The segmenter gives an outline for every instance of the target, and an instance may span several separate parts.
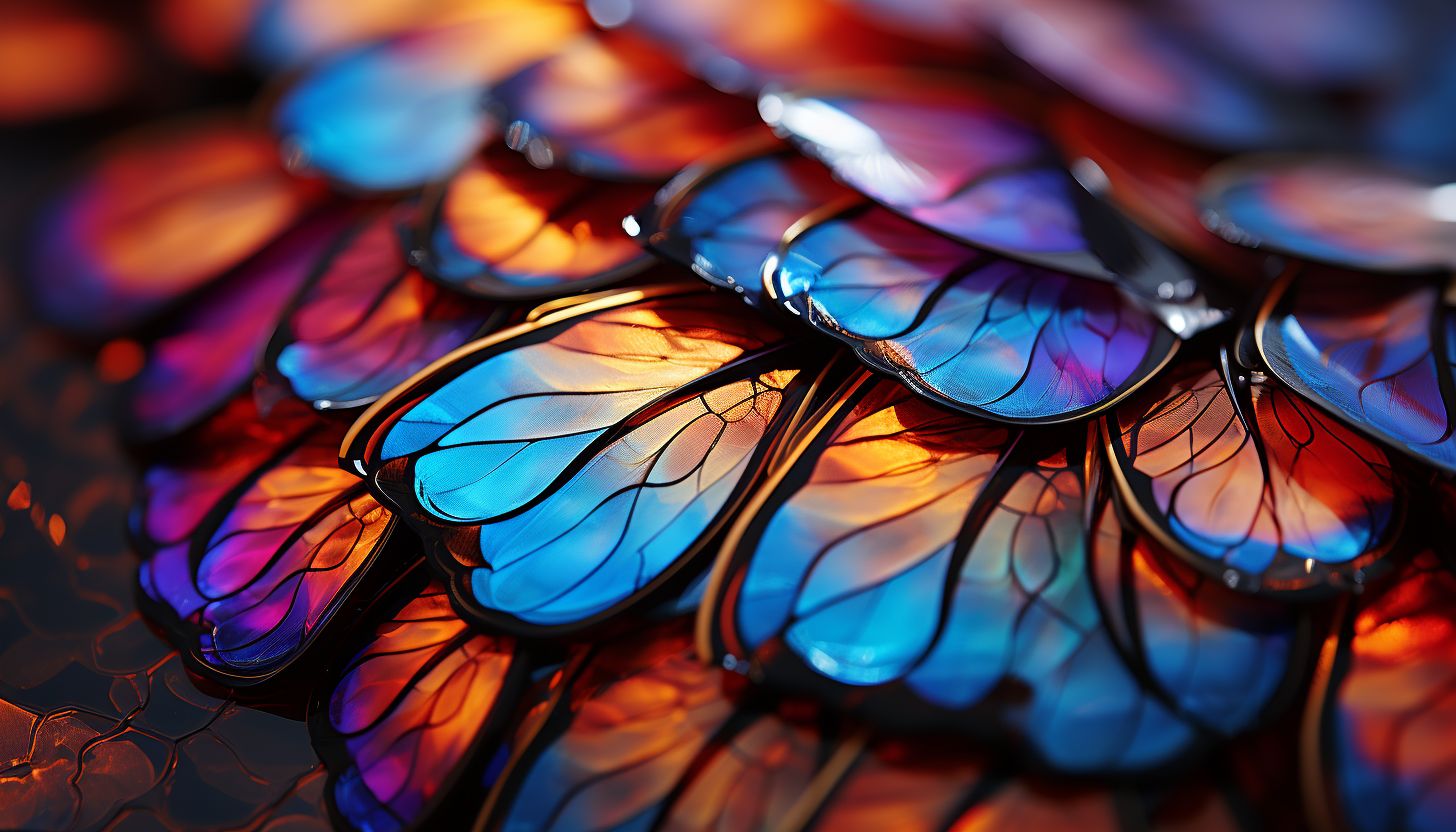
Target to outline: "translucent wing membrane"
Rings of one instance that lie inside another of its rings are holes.
[[[816,328],[846,340],[869,366],[895,375],[916,390],[957,408],[1011,422],[1061,422],[1102,410],[1147,380],[1177,349],[1175,337],[1150,314],[1110,284],[1015,262],[951,241],[880,208],[855,208],[803,230],[781,248],[771,286],[778,302]]]
[[[466,299],[435,286],[408,265],[400,236],[410,205],[377,213],[349,231],[345,242],[318,267],[315,276],[286,311],[263,356],[264,367],[276,388],[268,398],[291,393],[321,409],[337,409],[367,404],[439,358],[504,319],[505,311],[487,302]]]
[[[1456,470],[1456,424],[1449,402],[1456,400],[1451,364],[1456,335],[1456,320],[1443,302],[1441,283],[1423,278],[1374,280],[1369,274],[1297,266],[1275,286],[1256,324],[1257,344],[1270,369],[1294,389],[1362,429],[1449,471]]]
[[[1221,367],[1200,361],[1186,363],[1106,418],[1109,451],[1125,497],[1147,526],[1192,566],[1241,591],[1298,592],[1328,591],[1361,583],[1388,568],[1382,558],[1400,539],[1407,514],[1409,487],[1384,450],[1271,380],[1232,377],[1226,357]]]
[[[359,478],[338,469],[335,456],[344,428],[328,424],[317,426],[253,471],[218,500],[186,540],[160,549],[143,564],[139,579],[156,617],[167,624],[174,640],[199,669],[229,684],[252,684],[270,678],[292,663],[311,643],[356,587],[383,547],[393,525],[393,515],[368,494]],[[200,468],[181,473],[191,481],[205,484],[219,477],[216,469]],[[145,508],[139,524],[145,528],[156,525],[149,514],[168,508],[154,502]]]
[[[1199,196],[1205,210],[1203,221],[1212,230],[1232,242],[1275,250],[1356,268],[1395,271],[1449,269],[1456,261],[1456,188],[1439,187],[1359,160],[1337,157],[1272,155],[1240,157],[1218,165],[1206,174]]]
[[[228,403],[219,413],[202,424],[175,446],[174,452],[147,469],[142,478],[140,497],[129,518],[132,538],[146,555],[181,543],[182,547],[218,502],[308,431],[319,427],[318,419],[296,407],[277,407],[268,419],[260,418],[251,397],[241,396]]]
[[[481,344],[382,404],[363,426],[382,425],[362,450],[346,450],[346,458],[369,473],[432,545],[435,562],[453,576],[451,586],[466,609],[487,621],[528,632],[584,625],[664,583],[733,511],[805,394],[805,358],[767,348],[782,336],[746,313],[692,292],[619,305],[634,296],[619,297],[604,308],[570,309]]]
[[[513,710],[527,668],[514,639],[476,633],[452,611],[444,586],[432,581],[420,589],[408,586],[407,599],[394,603],[394,611],[372,626],[362,647],[353,650],[310,718],[315,742],[332,770],[327,799],[348,827],[366,832],[427,828],[447,812],[469,811],[473,783],[484,771],[495,740]],[[457,784],[464,788],[466,806],[446,803]]]
[[[1320,667],[1331,675],[1312,689],[1310,707],[1319,710],[1320,718],[1305,727],[1318,733],[1303,745],[1310,754],[1302,763],[1324,776],[1318,782],[1329,790],[1318,797],[1353,832],[1395,829],[1430,832],[1446,828],[1456,809],[1456,749],[1451,733],[1456,706],[1456,577],[1428,553],[1420,556],[1375,591],[1359,597],[1327,643]]]
[[[607,645],[595,652],[511,762],[478,825],[493,832],[536,830],[556,832],[659,829],[677,831],[768,832],[800,803],[814,776],[829,760],[831,747],[812,706],[765,711],[744,700],[743,686],[730,673],[698,662],[686,627],[677,621]]]
[[[1100,604],[1105,622],[1125,657],[1189,720],[1226,736],[1246,730],[1282,698],[1292,665],[1305,653],[1307,628],[1300,628],[1297,613],[1284,605],[1236,593],[1209,576],[1182,563],[1151,537],[1122,522],[1108,488],[1104,487],[1092,513],[1091,555]]]
[[[769,124],[791,133],[805,151],[825,162],[849,185],[921,223],[971,243],[1060,268],[1098,275],[1107,275],[1106,269],[1088,250],[1070,188],[1073,184],[1041,135],[1030,126],[968,87],[909,76],[892,85],[882,81],[862,89],[773,89],[760,96],[760,111]]]
[[[565,166],[580,174],[607,179],[663,180],[756,121],[750,103],[717,91],[682,71],[654,45],[620,30],[595,37],[583,37],[492,90],[493,104],[507,115],[506,142],[538,167]]]
[[[171,124],[123,137],[42,213],[28,267],[31,293],[46,321],[84,334],[99,335],[133,326],[177,299],[236,266],[293,223],[322,194],[317,184],[292,178],[280,167],[271,137],[229,116]]]
[[[803,216],[827,203],[850,196],[851,192],[834,182],[827,168],[809,159],[783,149],[760,151],[768,143],[756,137],[727,164],[698,163],[673,180],[655,197],[655,208],[647,223],[646,241],[651,250],[690,269],[705,281],[738,294],[751,305],[758,306],[763,285],[762,266],[776,252],[786,230]]]
[[[857,388],[833,406],[787,465],[762,489],[728,537],[700,622],[714,652],[726,652],[725,666],[760,667],[768,682],[822,693],[889,725],[918,728],[948,724],[979,735],[1022,735],[1033,757],[1054,767],[1078,772],[1150,768],[1187,750],[1195,733],[1145,690],[1124,664],[1098,610],[1086,559],[1084,456],[1075,446],[1038,454],[1014,450],[1020,431],[980,421],[924,403],[895,382],[862,377]]]
[[[594,181],[563,170],[539,170],[520,155],[496,144],[474,159],[450,180],[422,235],[427,258],[423,264],[430,274],[453,288],[490,297],[532,297],[595,288],[647,267],[652,259],[624,232],[621,219],[650,197],[651,185]]]
[[[354,215],[350,209],[341,207],[322,213],[297,226],[211,290],[148,347],[145,367],[127,385],[122,415],[127,432],[135,439],[152,440],[179,432],[208,415],[250,383],[258,361],[281,316],[318,261],[350,223]]]
[[[489,85],[557,51],[586,21],[578,5],[554,0],[472,4],[458,16],[375,43],[332,55],[315,64],[282,96],[273,113],[273,126],[283,139],[293,167],[314,170],[357,190],[392,190],[414,187],[448,174],[467,159],[487,136],[491,125],[479,102]]]

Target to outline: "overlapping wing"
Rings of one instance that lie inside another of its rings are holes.
[[[504,318],[504,312],[493,304],[472,300],[440,289],[407,264],[399,225],[410,208],[407,204],[373,215],[351,231],[343,245],[318,266],[317,273],[285,312],[263,355],[264,368],[275,388],[268,397],[292,394],[320,409],[340,409],[366,404]]]
[[[834,768],[833,721],[806,702],[783,702],[773,709],[754,703],[737,677],[698,661],[686,622],[679,619],[607,644],[595,651],[512,759],[477,826],[493,832],[537,830],[554,832],[657,829],[673,832],[768,832],[794,813],[812,811],[822,793],[810,786],[821,771]]]
[[[1232,735],[1248,729],[1273,708],[1309,643],[1298,623],[1298,613],[1283,605],[1236,593],[1180,561],[1149,536],[1122,522],[1109,491],[1104,487],[1094,508],[1090,556],[1104,620],[1125,658],[1149,678],[1183,716],[1223,735]]]
[[[851,192],[835,183],[827,169],[811,160],[787,151],[770,151],[734,161],[722,167],[702,170],[696,178],[682,176],[670,183],[656,197],[657,206],[646,230],[646,244],[655,252],[692,269],[700,278],[737,294],[756,307],[763,287],[762,266],[777,250],[784,233],[802,216]]]
[[[805,393],[812,355],[791,358],[770,346],[782,336],[740,308],[724,307],[708,295],[688,292],[599,309],[575,307],[482,345],[378,408],[357,437],[344,456],[369,475],[432,545],[435,562],[453,576],[451,587],[466,610],[497,625],[535,633],[547,628],[576,628],[611,614],[670,579],[731,512],[758,473]]]
[[[515,639],[476,633],[452,611],[444,586],[432,581],[374,627],[367,641],[342,667],[337,681],[311,716],[311,730],[332,774],[327,799],[352,829],[375,831],[425,828],[438,818],[452,789],[459,783],[467,794],[473,790],[467,781],[480,775],[489,757],[490,745],[513,708],[524,670]]]
[[[769,684],[814,690],[884,723],[904,727],[954,726],[974,734],[1023,737],[1030,756],[1063,770],[1098,771],[1146,768],[1181,754],[1193,741],[1193,731],[1164,708],[1127,669],[1101,619],[1085,559],[1083,457],[1064,448],[1029,463],[1023,451],[1012,455],[1018,432],[930,406],[893,382],[865,380],[820,422],[817,437],[805,439],[796,458],[764,487],[726,543],[700,623],[707,647],[727,654],[725,666],[760,669]]]
[[[140,373],[127,384],[121,414],[127,431],[134,439],[153,440],[177,433],[201,420],[250,384],[256,365],[284,310],[318,261],[348,226],[353,214],[344,207],[316,215],[290,230],[231,276],[213,288],[147,348],[146,362]]]
[[[123,137],[43,212],[29,258],[30,292],[46,321],[86,335],[104,335],[139,323],[163,307],[235,267],[295,222],[322,195],[316,183],[292,178],[281,168],[270,136],[245,126],[240,118],[229,116],[173,123]]]
[[[675,787],[737,709],[734,699],[724,693],[722,669],[699,663],[684,627],[670,625],[658,632],[640,633],[604,648],[560,699],[539,733],[517,752],[492,797],[483,828],[500,832],[566,832],[646,828],[667,805]]]
[[[1231,241],[1361,269],[1385,271],[1415,271],[1447,268],[1456,263],[1456,231],[1451,224],[1456,197],[1430,184],[1354,158],[1268,154],[1232,158],[1206,173],[1199,196],[1204,209],[1203,220],[1209,229]]]
[[[168,624],[171,637],[198,668],[229,684],[252,684],[270,678],[289,666],[311,643],[356,587],[385,544],[393,525],[393,514],[369,494],[358,477],[337,469],[336,456],[343,426],[322,425],[305,434],[293,448],[264,464],[217,503],[186,541],[158,550],[142,567],[138,578],[157,618]]]
[[[597,37],[582,37],[490,91],[492,100],[507,116],[506,142],[538,167],[565,166],[575,172],[596,178],[663,180],[757,121],[750,103],[719,92],[682,71],[652,43],[620,29]]]
[[[647,267],[652,260],[622,229],[622,219],[651,196],[652,185],[595,181],[563,170],[542,170],[501,145],[492,145],[453,176],[422,235],[426,256],[422,265],[436,278],[457,289],[489,297],[533,297],[597,287]]]
[[[1386,568],[1381,558],[1397,541],[1404,527],[1408,496],[1405,480],[1381,448],[1272,381],[1229,384],[1227,358],[1221,368],[1202,361],[1188,362],[1106,418],[1109,452],[1128,503],[1168,546],[1200,570],[1241,591],[1291,592],[1325,590],[1358,584]]]
[[[1305,267],[1300,274],[1288,276],[1274,291],[1256,325],[1257,343],[1271,370],[1294,389],[1361,428],[1448,470],[1456,470],[1456,423],[1449,403],[1456,395],[1451,366],[1452,343],[1456,343],[1456,321],[1443,304],[1441,286],[1426,278],[1374,279],[1368,274]]]
[[[146,555],[185,542],[219,501],[299,439],[306,432],[319,427],[319,420],[295,407],[277,407],[267,420],[260,418],[250,396],[239,396],[227,404],[219,413],[197,427],[173,452],[147,469],[142,478],[140,496],[129,517],[131,537]]]
[[[849,342],[868,365],[897,376],[914,389],[956,407],[1005,421],[1056,422],[1078,418],[1106,407],[1141,384],[1176,351],[1176,339],[1154,317],[1110,284],[1011,261],[946,239],[882,208],[855,209],[806,229],[781,248],[773,286],[777,301],[813,326]]]
[[[909,76],[888,84],[883,81],[857,89],[773,89],[761,95],[760,108],[769,124],[791,133],[802,148],[831,167],[847,184],[912,219],[965,241],[1053,267],[1102,276],[1108,271],[1088,250],[1070,188],[1074,185],[1056,160],[1046,140],[1031,127],[971,88]]]
[[[383,40],[331,55],[314,64],[280,99],[272,115],[274,128],[288,149],[292,167],[321,173],[354,189],[387,191],[415,187],[450,173],[473,153],[489,134],[490,122],[479,101],[489,85],[555,52],[587,23],[579,5],[558,0],[513,0],[507,3],[469,4],[460,15]]]
[[[1321,794],[1325,806],[1355,832],[1396,829],[1432,832],[1447,827],[1456,807],[1456,752],[1451,735],[1456,701],[1456,577],[1429,553],[1419,556],[1382,587],[1357,599],[1345,620],[1337,620],[1320,661],[1323,678],[1311,690],[1310,708],[1318,709],[1319,719],[1305,724],[1317,734],[1306,738],[1304,765],[1324,776],[1319,782],[1330,790]]]

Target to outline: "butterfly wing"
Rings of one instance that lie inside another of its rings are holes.
[[[1069,188],[1073,184],[1055,160],[1045,139],[1033,128],[985,96],[963,86],[908,77],[897,83],[867,82],[863,89],[772,89],[761,95],[760,108],[769,124],[789,133],[806,152],[824,162],[847,184],[912,219],[967,242],[1055,268],[1106,277],[1108,271],[1089,251]]]
[[[255,471],[215,504],[187,540],[158,550],[140,569],[139,580],[154,617],[166,624],[171,637],[196,670],[230,685],[250,686],[278,676],[314,643],[319,633],[364,581],[365,574],[379,557],[394,525],[394,515],[369,494],[358,477],[337,469],[336,454],[344,426],[319,424]],[[375,571],[370,580],[384,580],[394,564]]]
[[[1228,240],[1355,268],[1383,271],[1417,271],[1449,268],[1456,260],[1456,238],[1442,202],[1441,191],[1423,182],[1354,160],[1337,157],[1257,155],[1226,160],[1206,173],[1199,194],[1205,225]]]
[[[622,229],[622,218],[652,195],[651,185],[594,181],[563,170],[541,170],[503,146],[492,145],[451,178],[427,228],[421,234],[425,244],[424,268],[434,277],[453,288],[489,297],[535,297],[599,287],[647,267],[652,260]]]
[[[662,181],[758,120],[750,103],[717,91],[683,72],[654,44],[619,29],[596,37],[583,37],[491,90],[492,101],[508,115],[507,143],[540,168],[561,164],[580,174],[603,179]]]
[[[804,230],[780,249],[778,269],[772,283],[778,303],[813,326],[849,343],[869,366],[895,375],[915,390],[952,406],[1010,422],[1059,422],[1078,418],[1111,405],[1156,372],[1177,348],[1174,335],[1110,284],[1015,262],[951,241],[881,208],[855,209]]]
[[[393,603],[393,611],[373,625],[362,645],[350,651],[323,700],[316,702],[309,721],[315,744],[329,765],[331,776],[326,795],[335,812],[352,828],[363,830],[425,828],[442,813],[468,809],[448,802],[454,786],[481,776],[492,745],[513,711],[528,665],[514,639],[475,632],[452,611],[445,588],[435,581],[407,580],[407,599]]]
[[[30,291],[43,317],[52,324],[89,335],[104,335],[140,323],[177,299],[210,282],[249,257],[301,217],[322,196],[317,184],[291,177],[280,167],[272,139],[231,115],[171,123],[122,137],[42,212],[29,260]]]
[[[273,387],[264,394],[268,400],[292,394],[319,409],[342,409],[366,404],[503,319],[504,311],[490,303],[464,298],[436,287],[408,265],[400,237],[400,224],[410,211],[407,204],[374,215],[350,230],[340,246],[318,265],[314,276],[284,314],[263,355],[263,365]]]
[[[316,215],[292,229],[224,281],[214,287],[148,347],[145,366],[126,386],[121,416],[125,430],[133,439],[154,440],[179,432],[210,414],[252,382],[255,366],[286,307],[319,260],[354,218],[351,209],[341,207]]]
[[[361,430],[346,457],[368,474],[433,546],[432,557],[449,575],[462,608],[495,625],[531,633],[583,627],[617,611],[670,580],[732,512],[807,392],[801,356],[784,364],[785,351],[771,348],[782,336],[744,311],[698,293],[662,296],[623,306],[625,295],[606,308],[573,308],[516,331],[515,336],[485,342],[409,390],[396,390],[397,412],[388,401],[364,420],[384,427],[368,439]]]
[[[282,95],[271,117],[295,168],[318,172],[355,190],[384,191],[408,189],[444,177],[469,158],[490,132],[490,120],[478,104],[488,85],[554,53],[586,23],[581,9],[567,2],[544,1],[479,5],[461,19],[444,21],[331,55],[314,64]]]
[[[776,252],[785,232],[801,217],[830,202],[850,196],[851,192],[834,182],[827,169],[813,161],[788,151],[753,152],[768,143],[756,137],[748,140],[754,147],[747,158],[738,158],[720,167],[708,163],[697,176],[680,176],[657,194],[653,216],[648,218],[647,245],[658,254],[692,269],[699,277],[716,286],[733,291],[751,305],[759,306],[763,284],[762,269],[766,260]]]
[[[1123,495],[1143,524],[1194,567],[1240,591],[1319,592],[1362,582],[1386,568],[1382,557],[1397,543],[1404,523],[1408,486],[1381,448],[1302,400],[1273,380],[1254,383],[1247,392],[1230,385],[1227,358],[1219,368],[1201,360],[1187,363],[1105,419],[1109,450]]]
[[[1456,426],[1449,403],[1456,394],[1450,362],[1451,344],[1456,341],[1456,321],[1442,303],[1440,287],[1433,281],[1417,278],[1395,281],[1374,279],[1367,274],[1306,267],[1302,274],[1290,274],[1276,286],[1256,324],[1257,344],[1270,369],[1292,388],[1368,432],[1447,470],[1456,470]]]
[[[677,784],[733,715],[737,704],[723,689],[723,669],[702,665],[694,654],[686,628],[670,625],[607,645],[588,662],[584,670],[556,700],[538,732],[517,750],[478,823],[481,828],[499,830],[551,830],[558,832],[646,828],[663,809]]]
[[[1085,565],[1083,458],[1065,449],[1029,463],[1012,451],[1018,432],[923,403],[894,382],[862,379],[860,387],[835,404],[793,460],[765,485],[727,540],[700,620],[706,649],[727,654],[724,665],[760,668],[770,684],[815,691],[888,725],[921,729],[951,726],[972,734],[1022,737],[1029,756],[1057,768],[1078,771],[1126,770],[1152,766],[1186,751],[1194,732],[1165,709],[1126,668],[1102,622]],[[1071,708],[1071,702],[1099,702],[1097,710]]]
[[[1284,606],[1233,592],[1217,581],[1184,564],[1153,539],[1122,520],[1108,488],[1103,488],[1094,507],[1090,554],[1102,613],[1124,656],[1147,675],[1168,700],[1188,719],[1227,736],[1242,732],[1279,704],[1307,643],[1295,613]]]
[[[1384,829],[1437,830],[1448,824],[1456,805],[1456,761],[1449,733],[1456,704],[1456,674],[1451,663],[1456,617],[1456,577],[1428,553],[1418,557],[1376,591],[1356,598],[1344,620],[1337,619],[1320,661],[1321,679],[1311,690],[1309,708],[1318,710],[1318,719],[1306,723],[1305,765],[1325,776],[1319,798],[1325,811],[1334,813],[1350,829],[1362,832]]]

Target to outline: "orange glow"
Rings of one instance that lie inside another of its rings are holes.
[[[12,490],[7,499],[7,505],[10,509],[17,510],[23,510],[31,507],[31,490],[29,484],[24,481],[20,481]]]
[[[141,370],[145,363],[145,351],[139,343],[129,338],[119,338],[106,343],[99,351],[96,362],[96,370],[99,378],[106,383],[119,383],[132,377]]]
[[[0,121],[25,121],[75,113],[108,104],[117,99],[130,83],[132,72],[130,55],[119,35],[99,23],[58,11],[29,10],[0,13]]]
[[[621,229],[620,218],[651,198],[656,186],[597,182],[562,171],[537,170],[518,154],[496,148],[476,160],[452,180],[442,207],[443,218],[458,245],[466,253],[506,274],[557,275],[566,280],[587,277],[624,266],[643,257],[640,247]]]
[[[932,832],[943,829],[969,788],[983,775],[985,762],[975,757],[950,753],[942,740],[932,743],[882,742],[858,761],[822,808],[814,829],[818,832],[879,832],[886,829],[901,832]]]
[[[54,544],[58,546],[62,543],[65,535],[66,528],[64,520],[58,513],[50,517],[47,526],[49,535]]]
[[[264,131],[248,128],[232,119],[217,118],[173,126],[168,133],[135,134],[118,145],[92,174],[78,208],[76,220],[82,244],[94,245],[102,265],[117,283],[135,291],[166,296],[192,289],[241,261],[286,228],[322,193],[318,184],[292,178],[279,165],[272,137]]]

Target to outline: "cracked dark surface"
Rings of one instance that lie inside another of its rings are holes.
[[[135,608],[131,595],[137,560],[128,547],[124,520],[135,472],[110,423],[111,386],[98,380],[91,353],[30,324],[7,278],[0,281],[0,495],[7,502],[0,510],[0,829],[69,830],[261,830],[295,832],[330,829],[322,800],[325,775],[310,745],[305,725],[203,693],[190,681],[176,652],[150,630]]]

